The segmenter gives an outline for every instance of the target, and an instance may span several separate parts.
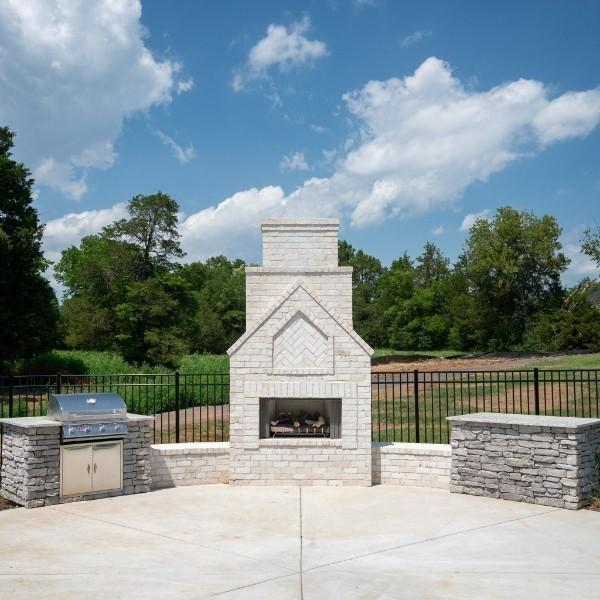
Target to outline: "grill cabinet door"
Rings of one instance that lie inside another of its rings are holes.
[[[63,496],[88,493],[92,491],[92,444],[61,445],[60,489],[60,494]]]
[[[93,471],[92,488],[94,492],[117,490],[122,488],[122,441],[114,441],[112,442],[97,443],[93,445]]]

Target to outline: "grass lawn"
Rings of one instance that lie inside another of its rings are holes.
[[[525,363],[528,368],[537,367],[541,369],[600,369],[600,353],[595,353],[591,354],[584,354],[541,358]]]
[[[174,369],[162,365],[138,364],[129,363],[116,352],[102,351],[54,350],[31,359],[20,361],[17,365],[18,372],[25,374],[76,374],[99,375],[144,373],[145,374],[157,374],[172,373],[175,369],[187,374],[224,373],[229,372],[229,360],[227,355],[192,354],[183,356]]]

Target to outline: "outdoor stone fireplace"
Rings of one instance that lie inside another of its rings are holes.
[[[230,349],[230,482],[236,484],[339,485],[372,485],[371,444],[370,347],[352,330],[352,267],[339,267],[337,252],[339,221],[333,219],[312,220],[270,220],[263,224],[263,266],[246,268],[246,332]]]

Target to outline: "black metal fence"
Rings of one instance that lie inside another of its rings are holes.
[[[444,371],[378,372],[372,374],[371,385],[372,407],[372,437],[374,441],[449,443],[449,433],[446,416],[476,412],[495,412],[587,417],[600,417],[600,370],[532,370],[505,371]],[[58,392],[91,392],[114,391],[123,397],[130,412],[154,416],[153,439],[154,443],[225,441],[229,440],[229,373],[183,374],[175,373],[165,374],[75,375],[34,375],[0,376],[0,416],[45,416],[49,395]]]
[[[388,441],[432,443],[449,443],[449,430],[446,420],[447,416],[478,412],[490,412],[561,416],[591,417],[598,418],[600,398],[600,370],[533,370],[489,371],[446,371],[378,372],[372,374],[372,440],[384,442]]]
[[[193,374],[181,374],[177,372],[167,374],[58,375],[32,375],[0,376],[0,416],[8,417],[45,415],[48,399],[53,393],[96,392],[115,392],[123,397],[129,412],[154,416],[153,443],[213,441],[227,441],[229,437],[229,373]]]

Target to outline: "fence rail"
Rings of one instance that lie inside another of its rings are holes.
[[[229,373],[195,374],[181,374],[177,372],[166,374],[59,375],[32,375],[0,376],[0,417],[45,416],[48,399],[53,393],[93,392],[115,392],[123,397],[129,412],[154,416],[153,441],[159,443],[210,441],[227,441],[229,437]]]
[[[449,443],[449,432],[446,422],[447,416],[481,411],[587,417],[600,417],[600,370],[532,370],[504,371],[445,371],[375,372],[371,378],[372,414],[372,440],[379,441]],[[183,374],[177,372],[166,374],[56,375],[32,375],[0,376],[0,416],[45,416],[48,398],[53,393],[113,391],[123,396],[129,411],[154,416],[153,443],[216,441],[227,441],[229,437],[229,373]]]
[[[374,441],[424,442],[429,443],[449,443],[449,433],[445,417],[476,412],[493,412],[541,415],[588,417],[598,418],[600,398],[600,370],[532,370],[485,371],[443,371],[381,372],[372,374],[372,437]]]

